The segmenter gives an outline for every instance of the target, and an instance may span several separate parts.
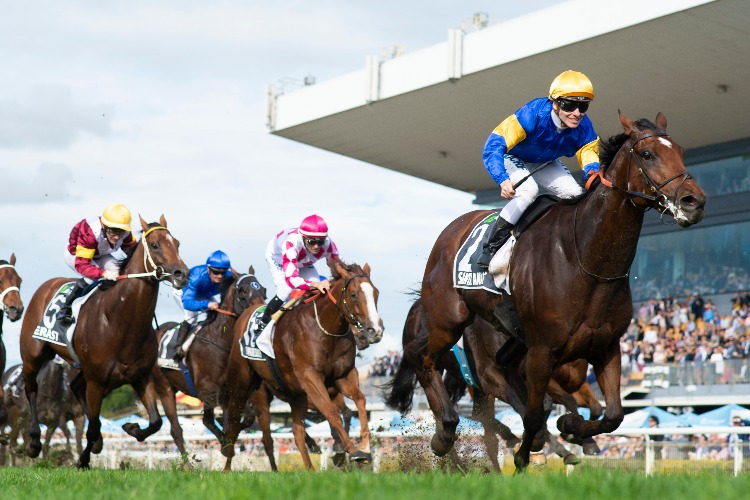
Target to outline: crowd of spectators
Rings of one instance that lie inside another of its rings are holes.
[[[681,384],[719,384],[731,382],[747,382],[749,376],[747,362],[750,358],[750,292],[736,292],[732,300],[730,314],[720,314],[712,300],[705,300],[699,292],[686,300],[678,301],[668,296],[662,300],[652,299],[640,304],[629,327],[620,340],[623,377],[627,378],[634,373],[642,372],[649,367],[664,365],[675,365],[679,374],[674,382]]]
[[[677,278],[672,278],[671,273],[658,276],[652,276],[647,279],[631,279],[631,289],[633,300],[637,302],[646,301],[652,297],[686,297],[693,294],[709,295],[731,293],[732,291],[750,289],[750,275],[742,268],[723,266],[716,273],[698,272],[688,272]]]
[[[401,361],[401,353],[398,351],[389,351],[386,355],[374,358],[370,365],[368,377],[388,377],[393,376],[398,368]]]

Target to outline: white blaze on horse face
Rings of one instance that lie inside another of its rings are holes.
[[[663,137],[659,137],[658,140],[665,146],[670,148],[672,147],[672,143]]]
[[[365,294],[368,311],[368,317],[373,327],[377,333],[381,333],[382,329],[380,325],[381,321],[376,307],[373,286],[369,283],[362,283],[360,286],[361,291]]]

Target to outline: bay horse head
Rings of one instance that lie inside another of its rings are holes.
[[[328,264],[334,279],[330,292],[335,300],[341,314],[349,324],[358,349],[363,350],[371,344],[378,343],[382,338],[384,327],[377,309],[377,303],[379,292],[370,279],[370,266],[366,263],[363,268],[356,264],[345,264],[339,260],[335,260],[328,258]]]
[[[10,321],[16,321],[20,319],[24,310],[24,306],[20,296],[20,287],[22,280],[15,269],[16,257],[12,254],[9,261],[0,260],[0,314],[5,313],[8,317]]]
[[[189,275],[189,269],[179,255],[179,241],[171,235],[167,228],[166,218],[162,215],[157,223],[147,223],[143,218],[139,216],[143,232],[139,246],[142,251],[142,267],[135,269],[147,275],[151,276],[160,281],[168,281],[177,289],[183,288],[187,283]],[[137,248],[133,254],[130,265],[141,266],[141,258],[135,258],[135,254],[139,252]]]
[[[662,216],[670,214],[681,227],[688,227],[703,220],[706,196],[691,174],[686,170],[683,159],[684,149],[672,139],[666,131],[667,119],[660,111],[657,115],[655,124],[645,119],[634,121],[618,111],[620,121],[625,133],[600,142],[602,170],[605,174],[608,166],[616,163],[626,164],[628,169],[608,175],[609,181],[605,180],[603,175],[599,175],[603,184],[627,193],[633,205],[641,207],[645,206],[656,209]],[[620,155],[628,155],[628,159],[616,157]]]
[[[266,288],[262,286],[255,276],[253,266],[250,266],[248,274],[239,275],[233,285],[235,289],[232,311],[238,315],[243,311],[252,305],[259,305],[263,304],[267,296],[267,292]]]

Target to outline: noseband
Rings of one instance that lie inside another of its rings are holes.
[[[4,302],[4,299],[7,294],[13,291],[17,291],[20,295],[20,288],[16,286],[9,286],[0,293],[0,310],[5,311],[8,309]],[[14,268],[14,266],[10,264],[0,264],[0,269],[5,268]]]

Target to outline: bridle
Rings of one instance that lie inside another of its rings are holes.
[[[143,246],[144,254],[143,262],[146,272],[142,273],[135,273],[118,276],[117,280],[132,278],[151,277],[155,278],[159,282],[172,275],[161,266],[156,265],[151,256],[146,239],[151,232],[158,230],[164,230],[168,232],[168,228],[161,226],[154,226],[145,231],[141,239],[141,242]],[[148,271],[150,264],[152,270]]]
[[[666,132],[651,132],[635,139],[629,139],[629,154],[627,171],[628,189],[623,188],[614,184],[605,178],[601,170],[592,176],[586,183],[586,190],[590,188],[594,178],[599,178],[603,186],[626,193],[631,204],[636,207],[633,197],[639,197],[651,202],[656,201],[662,209],[658,211],[664,224],[664,215],[668,210],[673,214],[677,213],[677,194],[687,180],[694,178],[687,170],[672,176],[658,184],[648,175],[645,168],[635,150],[636,144],[643,140],[654,137],[670,137]],[[612,277],[600,276],[586,269],[581,260],[576,236],[577,222],[577,213],[580,204],[576,204],[573,220],[573,244],[579,267],[589,276],[605,281],[613,281],[629,277],[629,269],[625,274]],[[643,192],[630,190],[630,169],[634,161],[639,173],[648,187],[653,196]],[[668,196],[661,191],[664,187],[682,176],[679,186],[675,189],[674,199],[670,200]]]
[[[365,327],[355,315],[346,299],[347,293],[346,293],[348,285],[356,278],[364,278],[369,280],[368,274],[359,274],[357,275],[351,275],[346,279],[342,288],[339,300],[334,299],[331,293],[325,294],[336,306],[341,317],[343,317],[347,323],[361,331],[365,331]],[[348,331],[342,334],[332,334],[323,327],[320,322],[315,300],[313,300],[313,305],[316,322],[319,328],[327,335],[335,337],[341,337],[347,335]]]
[[[7,294],[14,291],[18,292],[20,295],[20,289],[16,286],[9,286],[0,293],[0,310],[7,311],[8,309],[4,302],[4,299]],[[5,268],[10,268],[15,269],[15,267],[11,264],[0,264],[0,269]]]
[[[634,150],[637,143],[643,140],[654,137],[671,137],[665,132],[652,132],[644,135],[634,140],[630,139],[628,166],[628,189],[615,185],[610,181],[605,179],[602,170],[596,173],[585,183],[588,190],[594,178],[598,177],[604,186],[621,191],[627,194],[632,205],[636,207],[633,197],[637,197],[642,198],[650,202],[656,201],[662,209],[659,212],[661,216],[662,222],[666,224],[663,219],[668,210],[673,214],[678,210],[677,203],[677,194],[687,180],[694,178],[686,169],[684,172],[675,174],[659,184],[656,183],[647,173],[639,157]],[[652,195],[639,191],[630,190],[630,171],[633,161],[635,161],[639,173],[649,188]],[[679,177],[683,177],[679,185],[675,191],[674,198],[671,199],[661,191],[667,185]]]

